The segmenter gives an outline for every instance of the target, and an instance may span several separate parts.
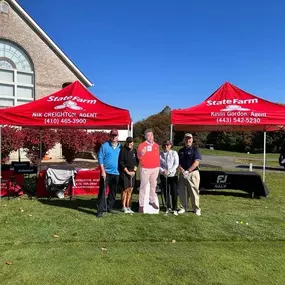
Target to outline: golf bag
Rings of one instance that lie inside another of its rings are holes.
[[[67,189],[71,189],[71,187],[76,184],[75,183],[74,179],[76,171],[75,170],[71,170],[59,169],[48,168],[46,172],[46,180],[45,178],[46,184],[46,188],[47,190],[50,194],[50,196],[56,196],[59,198],[64,198],[64,193]]]

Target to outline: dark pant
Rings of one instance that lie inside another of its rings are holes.
[[[160,175],[161,184],[164,197],[166,202],[166,206],[167,208],[171,208],[174,210],[177,210],[177,201],[178,193],[177,189],[178,183],[178,178],[177,176],[171,177],[167,177],[167,181],[166,182],[166,178],[164,175]],[[172,197],[172,207],[171,207],[170,200],[170,194]],[[165,187],[167,186],[168,188]]]
[[[106,174],[106,180],[104,184],[104,180],[101,176],[100,179],[99,190],[98,199],[98,213],[102,213],[102,212],[106,211],[106,206],[105,197],[106,187],[109,186],[109,191],[107,199],[107,210],[111,210],[113,207],[116,199],[116,195],[119,181],[119,175],[110,174]]]

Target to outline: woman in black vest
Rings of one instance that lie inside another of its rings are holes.
[[[122,193],[122,211],[125,213],[135,213],[131,209],[130,205],[132,192],[135,184],[136,178],[136,172],[139,161],[138,160],[136,149],[134,149],[133,137],[128,137],[124,146],[121,150],[119,157],[119,168],[121,185],[123,190]]]

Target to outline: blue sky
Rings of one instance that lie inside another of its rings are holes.
[[[285,2],[280,0],[238,0],[234,1],[224,0],[163,0],[94,0],[78,1],[72,0],[42,1],[18,0],[21,5],[95,85],[91,90],[99,99],[109,104],[129,109],[135,122],[160,111],[168,104],[171,108],[185,108],[198,104],[209,96],[224,82],[228,81],[257,96],[276,102],[285,102],[285,19],[284,14]]]

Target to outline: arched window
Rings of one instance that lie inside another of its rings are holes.
[[[15,44],[3,39],[0,39],[0,108],[14,106],[29,102],[34,100],[34,71],[33,66],[30,60],[25,51]]]
[[[9,6],[8,3],[4,2],[6,1],[1,1],[0,4],[0,13],[8,14],[9,10]]]

